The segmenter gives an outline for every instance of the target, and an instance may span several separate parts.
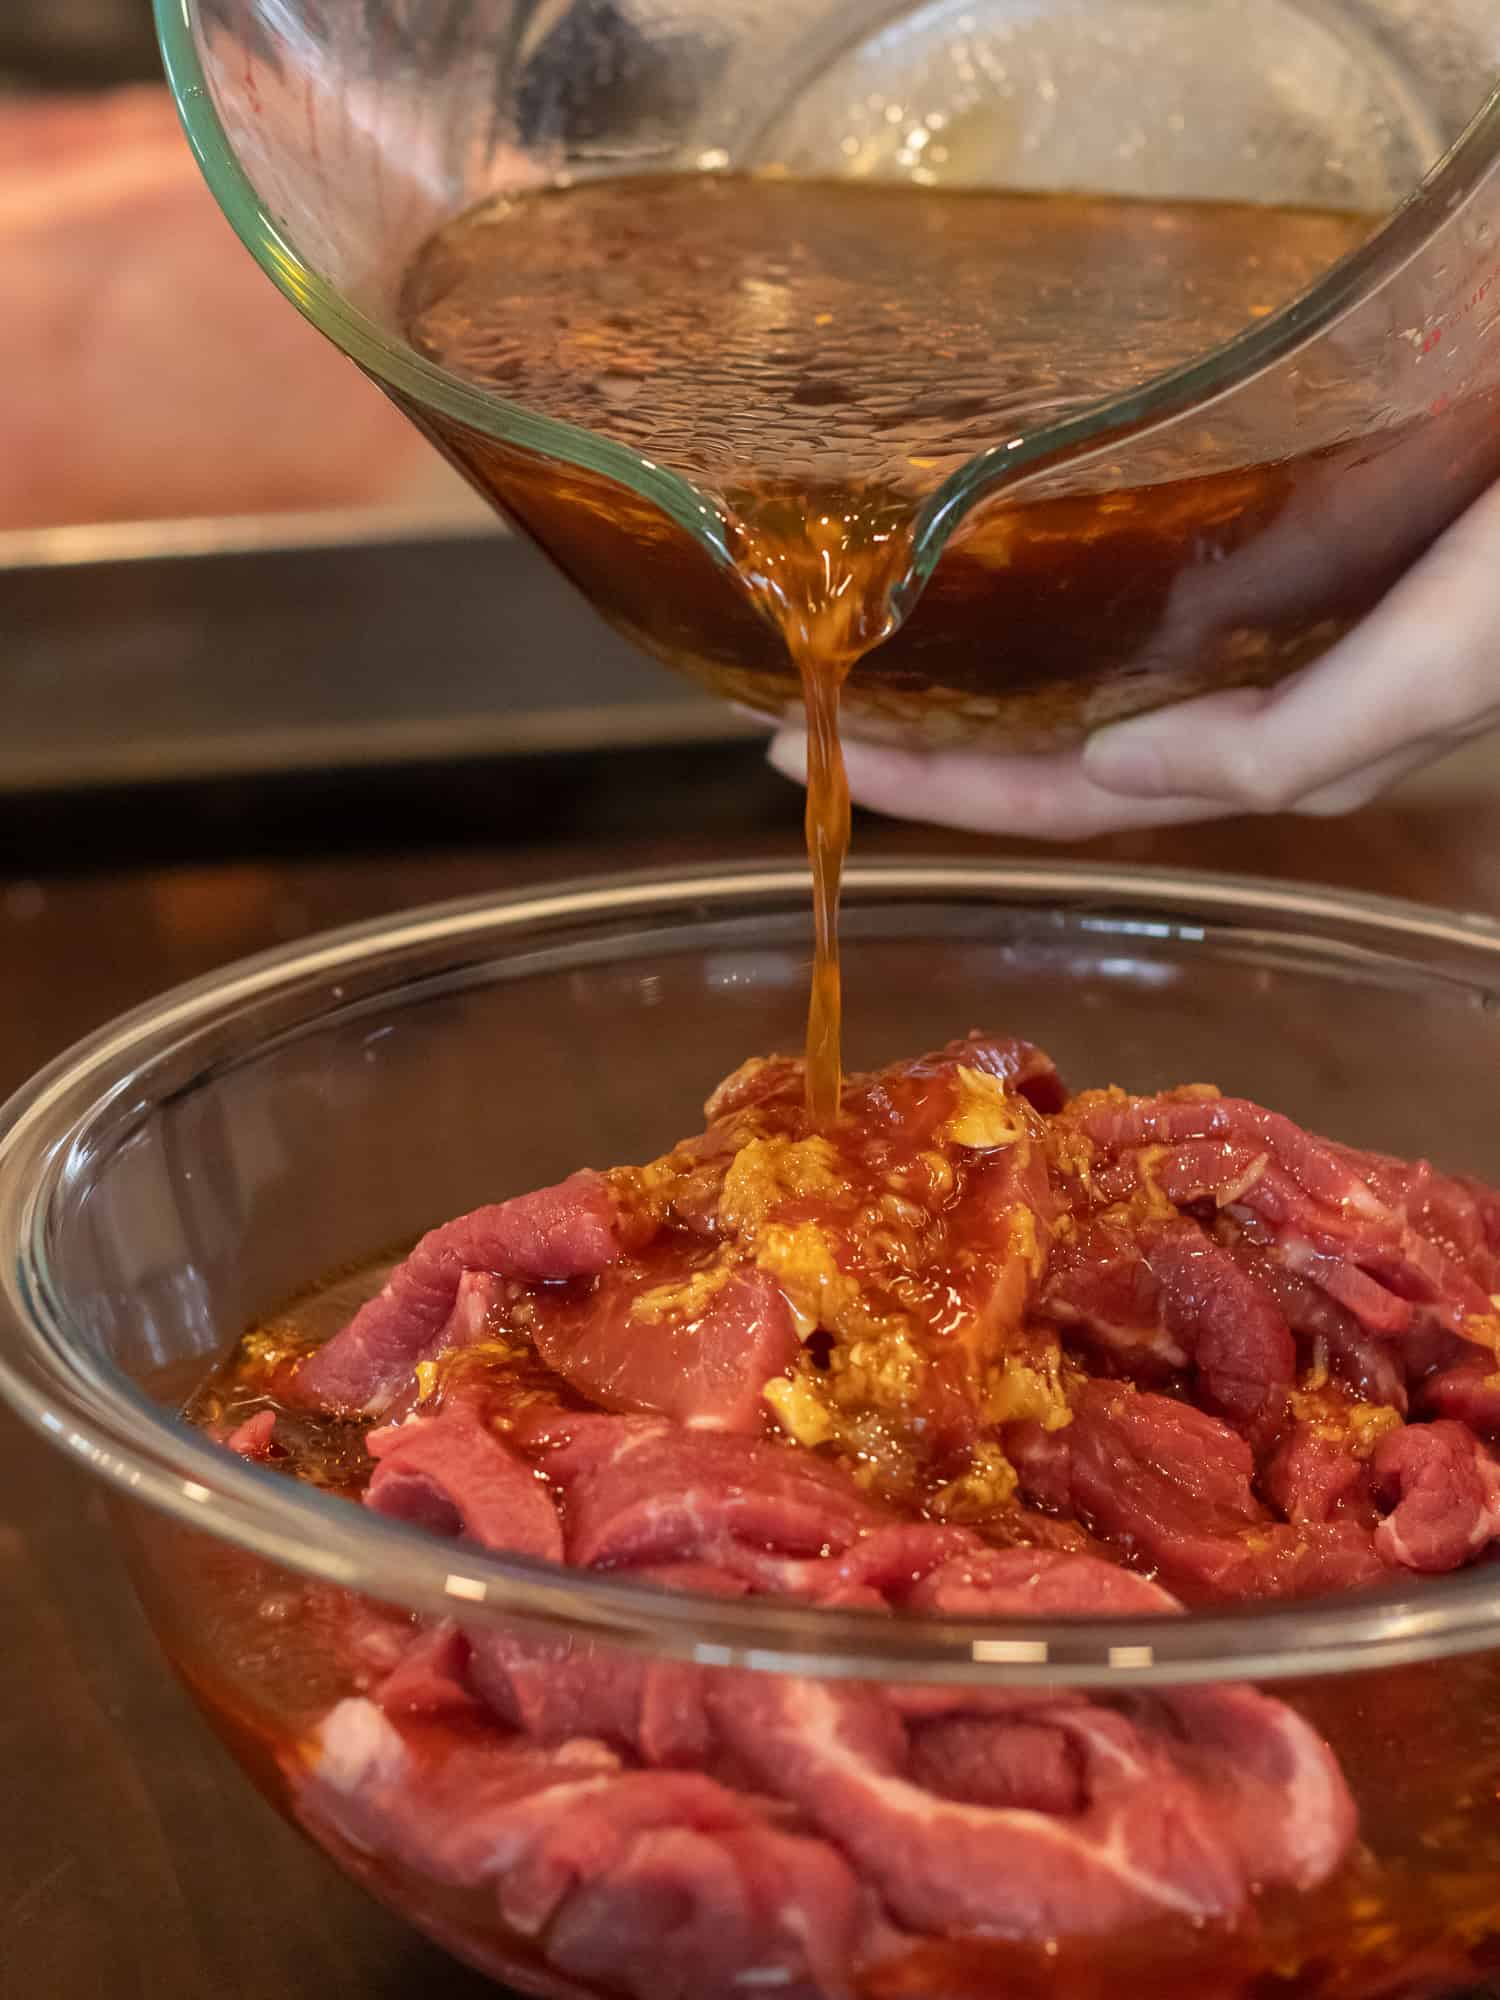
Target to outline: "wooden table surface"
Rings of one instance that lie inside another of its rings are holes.
[[[443,1958],[367,1901],[275,1817],[242,1781],[163,1667],[114,1555],[99,1493],[62,1457],[0,1414],[0,1997],[11,2000],[407,2000],[454,2000],[495,1990]],[[0,1097],[69,1042],[122,1009],[248,952],[331,925],[430,900],[564,874],[796,850],[795,804],[748,760],[728,773],[692,840],[670,829],[681,802],[638,797],[633,839],[579,838],[576,814],[538,819],[534,843],[423,854],[347,852],[308,858],[47,877],[20,852],[18,873],[0,879]],[[1093,856],[1246,870],[1419,898],[1500,916],[1500,793],[1482,791],[1385,806],[1340,823],[1233,824],[1094,844]],[[857,852],[996,852],[995,846],[866,823],[857,832]],[[126,833],[101,824],[93,852],[118,858]]]

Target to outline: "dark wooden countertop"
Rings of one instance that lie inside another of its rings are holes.
[[[455,2000],[495,1990],[445,1960],[373,1906],[291,1833],[242,1781],[163,1667],[115,1558],[99,1493],[44,1443],[0,1415],[0,1995],[5,2000],[373,2000],[378,1996]],[[529,845],[476,846],[436,853],[371,853],[63,876],[45,874],[12,839],[18,873],[0,877],[0,1096],[80,1034],[167,986],[289,937],[419,902],[552,876],[796,849],[794,802],[747,757],[725,764],[711,804],[637,789],[635,813],[539,818]],[[1236,824],[1100,843],[1091,851],[1119,859],[1230,868],[1414,897],[1500,916],[1500,794],[1483,792],[1381,807],[1341,823]],[[867,824],[858,831],[858,852],[995,852],[994,846]],[[93,835],[73,825],[69,852],[119,856],[121,831],[100,820]],[[700,830],[691,840],[664,829],[672,815]],[[435,823],[416,812],[403,826],[412,836]]]

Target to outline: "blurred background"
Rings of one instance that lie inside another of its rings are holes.
[[[408,508],[439,515],[470,509],[466,493],[368,384],[288,311],[234,241],[195,170],[162,83],[147,0],[8,0],[0,26],[0,264],[8,310],[0,337],[0,531],[98,522],[358,507]]]
[[[287,306],[232,235],[193,163],[162,81],[148,0],[0,0],[0,609],[0,870],[35,872],[142,861],[480,839],[614,837],[668,780],[698,828],[794,825],[794,797],[764,772],[744,724],[721,705],[645,663],[586,609],[531,549],[507,533],[374,387]]]
[[[159,70],[147,7],[136,0],[10,0],[0,25],[0,87],[18,88],[52,85],[58,87],[105,85],[130,81],[159,80]]]

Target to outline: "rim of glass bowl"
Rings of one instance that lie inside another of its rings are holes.
[[[1317,338],[1421,252],[1435,229],[1451,222],[1500,160],[1500,92],[1497,85],[1464,131],[1378,232],[1283,309],[1193,362],[1151,379],[1135,393],[1090,405],[1065,420],[980,452],[947,478],[921,506],[914,531],[910,590],[925,583],[955,525],[984,494],[1002,482],[1051,470],[1167,425],[1187,411],[1205,407],[1257,377]],[[156,28],[167,76],[188,141],[209,186],[237,235],[283,294],[326,336],[382,383],[495,439],[610,477],[652,502],[726,565],[733,560],[719,512],[691,482],[622,446],[579,427],[537,415],[442,370],[358,311],[304,258],[263,204],[239,161],[218,114],[194,36],[201,0],[154,0]]]
[[[814,1609],[783,1602],[708,1600],[440,1541],[238,1459],[148,1400],[123,1374],[93,1355],[48,1269],[49,1214],[68,1164],[106,1136],[101,1127],[270,1040],[370,1005],[398,989],[433,992],[488,975],[511,946],[518,978],[542,964],[606,962],[626,949],[697,949],[737,927],[793,918],[806,899],[804,869],[749,864],[582,881],[440,905],[340,930],[241,962],[123,1016],[57,1059],[0,1109],[0,1394],[23,1418],[124,1493],[196,1528],[291,1569],[419,1611],[587,1638],[706,1664],[908,1681],[1126,1686],[1357,1670],[1484,1648],[1500,1640],[1500,1570],[1425,1581],[1416,1592],[1150,1619],[928,1620]],[[1073,864],[915,861],[856,865],[848,874],[847,907],[921,925],[934,910],[1013,908],[1112,933],[1200,942],[1217,929],[1378,976],[1449,980],[1481,1006],[1500,1007],[1500,924],[1417,905],[1234,876]]]

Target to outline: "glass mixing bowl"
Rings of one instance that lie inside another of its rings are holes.
[[[459,1616],[471,1632],[526,1634],[624,1673],[644,1657],[722,1675],[961,1688],[966,1701],[1040,1685],[1127,1706],[1248,1679],[1299,1711],[1334,1747],[1361,1814],[1353,1857],[1319,1890],[1270,1889],[1238,1925],[1165,1923],[1092,1938],[912,1944],[891,1931],[854,1988],[875,1996],[1131,1992],[1409,1997],[1461,1991],[1500,1966],[1500,1588],[1490,1568],[1381,1596],[1160,1620],[939,1621],[683,1596],[439,1541],[237,1459],[176,1419],[182,1394],[247,1323],[322,1274],[465,1208],[593,1164],[646,1158],[695,1124],[706,1089],[750,1051],[797,1044],[806,989],[806,888],[801,870],[768,867],[579,885],[448,906],[325,937],[230,969],[121,1020],[57,1061],[0,1113],[0,1393],[110,1486],[140,1594],[171,1662],[257,1782],[372,1891],[465,1959],[529,1991],[651,1995],[809,1989],[777,1973],[715,1984],[711,1937],[668,1898],[634,1902],[634,1943],[573,1917],[528,1934],[501,1921],[513,1887],[498,1849],[435,1868],[392,1823],[342,1821],[311,1797],[299,1741],[359,1680],[346,1638],[413,1615]],[[1207,1078],[1343,1137],[1500,1180],[1500,926],[1405,905],[1243,880],[1094,867],[907,863],[852,871],[845,920],[853,1063],[877,1063],[984,1024],[1035,1037],[1075,1080],[1111,1079],[1137,1090]]]

